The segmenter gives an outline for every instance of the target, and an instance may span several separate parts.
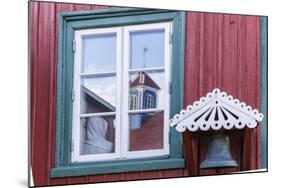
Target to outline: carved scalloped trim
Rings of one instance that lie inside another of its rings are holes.
[[[225,92],[222,92],[217,88],[211,92],[207,93],[207,95],[194,102],[192,105],[188,105],[185,109],[181,110],[179,114],[175,114],[173,118],[170,121],[170,126],[175,127],[177,131],[182,132],[187,129],[190,131],[194,132],[198,130],[207,131],[210,129],[217,130],[224,128],[228,130],[233,128],[242,129],[245,127],[251,128],[255,128],[257,125],[257,121],[262,121],[264,115],[256,109],[252,109],[252,107],[243,102],[241,102]]]

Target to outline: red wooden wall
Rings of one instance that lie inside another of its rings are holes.
[[[74,11],[107,8],[106,6],[64,4],[60,3],[30,2],[30,47],[31,86],[31,160],[34,182],[36,186],[45,185],[52,185],[130,180],[139,179],[148,179],[194,175],[215,174],[214,170],[199,170],[199,165],[204,159],[207,150],[207,139],[205,135],[190,135],[185,132],[185,150],[188,154],[187,160],[194,162],[189,165],[189,169],[169,170],[113,174],[49,179],[49,170],[54,167],[55,149],[55,133],[56,71],[58,52],[58,16],[61,11]],[[219,14],[188,12],[186,23],[186,49],[184,101],[184,106],[191,103],[214,88],[218,87],[230,94],[246,102],[253,107],[260,109],[260,30],[260,21],[258,16],[247,16]],[[252,132],[248,130],[244,132],[234,132],[231,136],[231,144],[233,156],[241,166],[231,170],[224,168],[221,172],[255,169],[259,167],[260,154],[259,141],[260,130],[256,129]]]

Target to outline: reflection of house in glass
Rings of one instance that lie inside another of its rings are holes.
[[[138,72],[136,76],[130,82],[130,97],[129,104],[130,110],[145,109],[149,109],[156,108],[157,106],[157,92],[161,89],[158,85],[147,73],[143,72]],[[147,118],[149,118],[149,113],[143,113],[141,114],[134,114],[130,115],[130,128],[133,129],[140,128],[140,126],[144,123]]]
[[[81,107],[85,109],[81,109],[82,112],[90,113],[107,112],[113,112],[115,111],[115,107],[107,101],[89,89],[83,86],[82,87],[82,103]]]
[[[156,108],[157,104],[157,93],[160,89],[160,88],[156,82],[152,80],[152,79],[147,73],[143,72],[139,72],[135,78],[130,82],[130,108],[131,110],[140,109],[145,109]]]
[[[113,112],[115,111],[115,107],[107,101],[102,98],[92,91],[84,86],[81,86],[82,96],[81,105],[82,109],[80,110],[84,113],[90,113],[109,112]],[[103,119],[107,125],[106,132],[104,139],[114,144],[115,136],[114,123],[115,125],[115,117],[116,116],[113,115],[109,116],[98,116],[97,118]],[[84,129],[85,128],[84,132],[87,133],[90,120],[92,120],[96,117],[88,117],[90,118],[85,118],[84,124],[85,123]],[[86,142],[88,138],[84,137]],[[85,136],[87,135],[86,133]]]
[[[129,151],[135,151],[153,149],[159,149],[163,148],[163,135],[164,115],[163,111],[159,112],[155,112],[135,113],[129,113],[129,123],[130,131],[129,138]],[[129,110],[152,109],[157,108],[158,101],[158,93],[161,89],[157,83],[146,73],[142,72],[138,72],[133,78],[130,82],[129,105]],[[82,107],[83,107],[82,111],[86,113],[111,112],[115,111],[115,106],[91,90],[83,86],[82,87]],[[109,126],[108,127],[106,138],[109,141],[114,142],[114,132],[115,134],[113,123],[116,116],[102,116],[107,122]]]
[[[130,151],[144,150],[151,149],[159,149],[163,147],[163,112],[148,112],[144,113],[134,113],[129,116],[130,128]],[[157,108],[158,101],[158,92],[161,88],[159,86],[147,73],[143,72],[138,72],[136,76],[130,81],[130,95],[129,106],[130,110],[150,109]]]

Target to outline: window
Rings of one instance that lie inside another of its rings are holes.
[[[73,101],[72,139],[73,141],[72,162],[99,161],[118,159],[125,159],[158,156],[169,154],[168,138],[169,130],[169,108],[170,94],[168,90],[170,81],[170,49],[169,37],[172,33],[171,28],[171,22],[163,22],[159,23],[135,25],[107,28],[77,30],[74,34],[74,40],[76,44],[76,48],[74,54],[74,72],[73,81],[74,85],[73,90],[75,97]],[[140,95],[131,95],[134,108],[129,108],[128,104],[130,100],[129,95],[136,89]],[[158,96],[161,103],[157,106],[152,105]],[[136,100],[137,102],[140,96],[140,106],[136,109]]]
[[[154,170],[180,168],[184,168],[184,160],[182,154],[182,144],[181,135],[169,126],[169,119],[182,108],[183,100],[183,81],[184,23],[185,13],[176,11],[127,8],[112,8],[114,9],[63,13],[60,18],[59,39],[59,51],[57,93],[56,151],[55,167],[51,171],[51,177],[62,177],[124,172]]]
[[[144,98],[145,103],[144,101],[145,108],[150,109],[151,108],[155,108],[154,101],[155,100],[153,96],[149,94],[145,95],[145,100]]]
[[[133,94],[130,94],[130,101],[129,106],[130,104],[130,110],[134,110],[137,109],[137,97],[138,99],[137,95]]]

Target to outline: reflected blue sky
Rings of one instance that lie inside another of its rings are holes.
[[[164,65],[164,30],[152,30],[154,31],[131,32],[130,35],[130,46],[131,50],[130,61],[130,68],[134,69],[139,68],[163,67]]]
[[[116,69],[116,34],[103,34],[101,35],[97,35],[84,37],[83,40],[83,55],[82,72],[91,73],[104,72],[115,71]]]

